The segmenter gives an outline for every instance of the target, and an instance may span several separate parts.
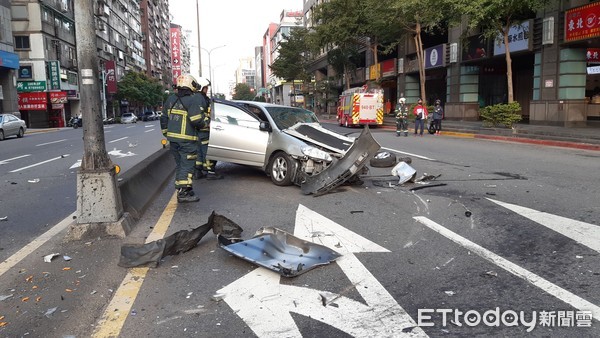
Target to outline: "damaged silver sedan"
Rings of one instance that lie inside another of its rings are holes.
[[[380,148],[379,144],[375,141],[367,128],[363,130],[361,136],[355,139],[338,134],[322,127],[314,113],[304,109],[259,102],[241,101],[226,101],[216,100],[212,103],[211,130],[208,154],[208,159],[258,167],[269,175],[273,183],[282,186],[295,184],[302,187],[303,193],[319,195],[327,192],[348,181],[358,180],[358,175],[362,173],[367,162]]]

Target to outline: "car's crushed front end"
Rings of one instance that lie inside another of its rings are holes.
[[[358,138],[354,139],[330,131],[315,123],[299,123],[290,128],[282,130],[287,134],[303,141],[307,145],[301,146],[299,154],[290,154],[298,163],[294,177],[294,183],[301,186],[303,193],[308,194],[321,195],[348,181],[358,181],[358,177],[365,169],[365,165],[379,150],[380,146],[372,136],[367,126]]]

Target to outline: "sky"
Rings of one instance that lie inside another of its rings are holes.
[[[200,8],[200,39],[201,47],[207,50],[212,50],[210,54],[210,63],[213,74],[213,92],[228,93],[229,83],[235,80],[234,73],[238,66],[240,59],[250,57],[254,58],[254,48],[262,45],[262,38],[271,22],[279,23],[280,14],[284,9],[288,10],[299,11],[303,10],[303,0],[198,0]],[[182,26],[184,31],[191,30],[190,39],[192,64],[191,69],[191,74],[198,77],[197,19],[196,0],[169,0],[170,10],[173,17],[172,22]],[[203,76],[209,78],[209,57],[207,51],[202,51]]]

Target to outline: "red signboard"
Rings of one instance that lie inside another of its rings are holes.
[[[177,79],[181,74],[181,27],[171,27],[170,30],[171,55],[173,82],[175,85]]]
[[[589,63],[600,63],[600,48],[588,48],[587,51],[586,56],[588,64]]]
[[[565,14],[565,42],[575,41],[600,36],[600,2],[596,2],[584,6],[568,10]]]
[[[107,93],[109,94],[113,94],[117,93],[117,83],[115,71],[115,61],[107,61],[105,64],[105,72],[107,89]]]
[[[45,111],[47,108],[47,92],[28,92],[26,93],[18,93],[18,100],[19,110],[40,110]]]
[[[50,92],[50,103],[55,104],[63,104],[68,102],[67,96],[67,92],[65,91],[61,91],[59,92]]]
[[[384,77],[394,77],[396,74],[396,59],[388,59],[390,60],[386,60],[381,63],[381,76]]]

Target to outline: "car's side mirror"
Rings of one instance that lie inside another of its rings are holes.
[[[262,131],[266,131],[271,132],[272,130],[270,125],[269,122],[263,121],[261,121],[259,125],[259,129]]]

